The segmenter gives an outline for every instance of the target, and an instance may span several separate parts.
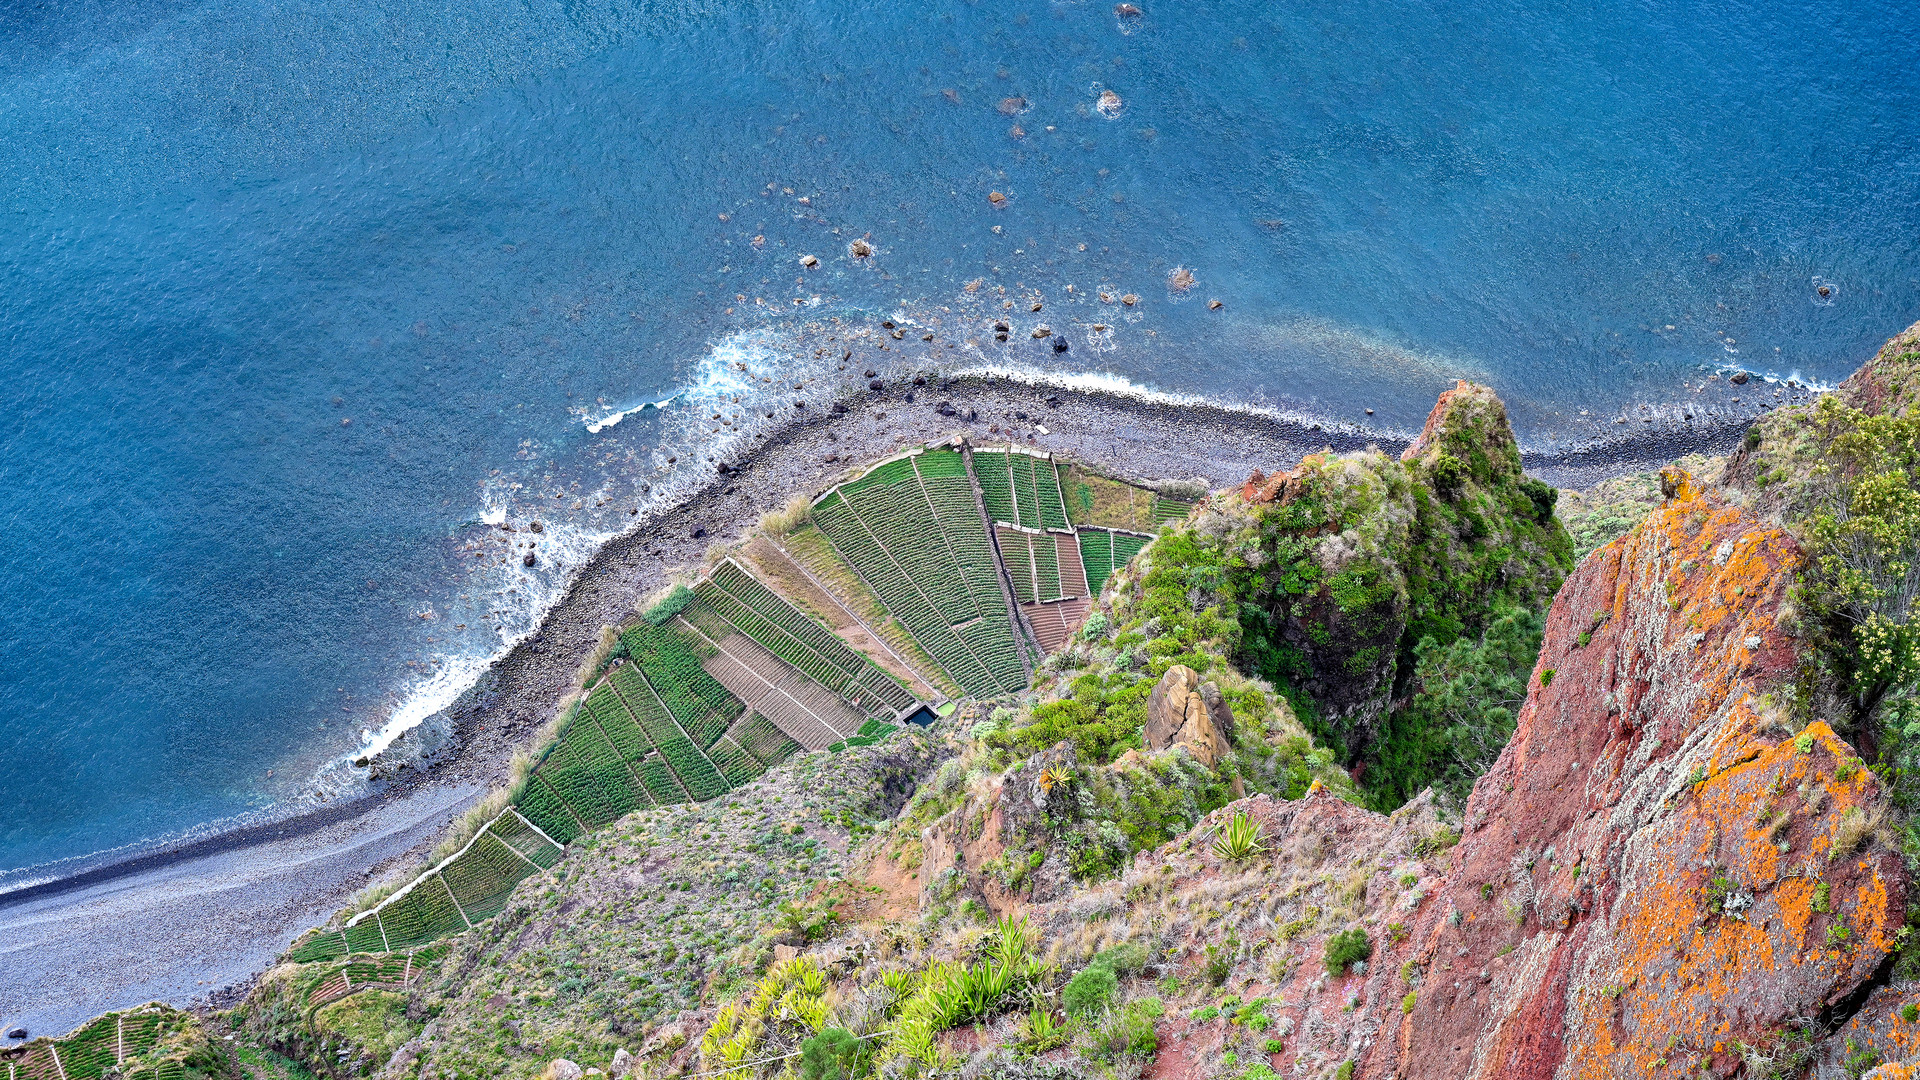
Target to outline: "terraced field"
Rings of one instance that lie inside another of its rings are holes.
[[[1081,528],[1078,539],[1088,594],[1096,598],[1109,577],[1118,569],[1125,566],[1133,556],[1151,542],[1151,537],[1112,530],[1095,528]]]
[[[1023,605],[1085,595],[1084,575],[1079,570],[1079,552],[1076,539],[1068,535],[1027,531],[1004,525],[996,525],[996,537],[1001,555],[1006,566],[1016,600]],[[1062,540],[1068,548],[1068,564],[1062,562]],[[1066,588],[1070,584],[1078,586],[1071,591]],[[1063,573],[1067,565],[1073,569]]]
[[[1049,654],[1058,650],[1091,608],[1091,597],[1077,533],[1035,532],[997,524],[995,535],[1021,610],[1042,651]]]
[[[1056,467],[1051,456],[1011,447],[1006,449],[971,450],[972,465],[991,521],[1036,529],[1072,529],[1062,495]]]
[[[390,983],[398,957],[500,914],[523,879],[558,862],[568,842],[642,808],[713,798],[749,782],[801,750],[836,750],[884,739],[919,701],[900,681],[730,558],[690,591],[683,589],[620,634],[621,651],[570,716],[512,804],[456,853],[339,930],[315,934],[297,944],[288,959],[311,963],[366,954],[387,959],[350,962],[337,973],[340,986]],[[883,610],[892,634],[910,633],[917,666],[929,656],[963,693],[986,698],[1027,688],[1030,668],[1002,581],[1008,581],[1042,651],[1056,651],[1079,625],[1106,580],[1152,539],[1148,532],[1070,526],[1060,479],[1083,504],[1091,487],[1044,455],[1001,449],[966,453],[945,447],[897,457],[822,495],[811,507],[819,573],[842,574],[872,611],[848,623],[865,635]],[[1106,510],[1169,520],[1187,507],[1099,477]],[[97,1038],[74,1051],[88,1063],[99,1059]],[[991,534],[975,484],[1000,523]],[[46,1064],[67,1080],[78,1074],[54,1064],[49,1045]]]
[[[97,1080],[110,1075],[130,1080],[184,1080],[186,1073],[182,1062],[165,1058],[162,1037],[181,1026],[182,1015],[162,1006],[150,1006],[104,1015],[60,1040],[38,1040],[25,1054],[5,1064],[10,1080]]]
[[[963,691],[984,698],[1025,688],[1028,677],[1026,658],[1017,640],[982,518],[959,451],[943,449],[911,454],[879,465],[861,478],[831,490],[813,503],[813,520],[839,553]]]
[[[1155,495],[1152,501],[1151,510],[1154,526],[1163,526],[1173,521],[1184,519],[1192,511],[1193,503]]]
[[[867,715],[891,717],[915,703],[915,696],[892,677],[730,560],[718,564],[709,579],[696,588],[697,602],[682,614],[716,644],[736,630]]]
[[[1191,509],[1190,504],[1167,498],[1153,491],[1100,474],[1076,463],[1057,464],[1058,483],[1068,516],[1077,528],[1094,527],[1150,534],[1168,522],[1182,516]]]

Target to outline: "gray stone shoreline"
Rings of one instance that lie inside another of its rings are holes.
[[[796,493],[813,494],[838,480],[849,468],[912,445],[960,433],[985,442],[1012,437],[1136,481],[1199,480],[1219,488],[1254,471],[1291,468],[1303,454],[1329,447],[1342,452],[1374,445],[1396,453],[1405,442],[1344,424],[1291,420],[1204,404],[1179,404],[983,377],[946,379],[908,375],[827,408],[814,407],[738,461],[699,462],[714,478],[679,506],[664,510],[603,545],[535,632],[502,657],[456,702],[399,741],[369,794],[314,811],[217,835],[0,896],[0,952],[27,922],[95,911],[110,896],[116,933],[59,935],[24,946],[57,952],[0,980],[0,1024],[54,1034],[106,1009],[162,998],[181,1004],[216,1004],[238,995],[304,925],[313,925],[370,882],[411,871],[438,840],[449,818],[509,775],[511,756],[554,716],[606,626],[620,624],[677,569],[699,565],[709,545],[737,537]],[[1576,452],[1526,453],[1528,471],[1561,487],[1582,487],[1608,477],[1655,467],[1689,452],[1728,450],[1746,427],[1745,421],[1717,426],[1666,426]],[[210,965],[204,936],[168,932],[170,926],[225,926],[219,963]],[[286,886],[286,861],[310,858],[294,891]],[[136,938],[151,942],[136,962],[127,958],[122,942]],[[194,880],[223,882],[218,888],[192,888]],[[379,843],[356,843],[356,834],[378,837]]]

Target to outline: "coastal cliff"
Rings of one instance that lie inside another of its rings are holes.
[[[1636,481],[1647,493],[1568,523],[1554,490],[1525,475],[1498,397],[1465,382],[1444,395],[1405,454],[1326,451],[1187,504],[1029,452],[945,440],[880,463],[712,556],[698,579],[661,597],[585,672],[584,699],[525,778],[469,836],[512,865],[482,890],[464,854],[434,866],[377,908],[308,934],[237,1008],[210,1018],[199,1056],[155,1075],[276,1075],[277,1063],[338,1079],[615,1076],[1357,1078],[1911,1076],[1920,1039],[1920,963],[1910,926],[1919,654],[1904,601],[1920,504],[1920,422],[1900,415],[1920,351],[1916,327],[1821,403],[1772,413],[1726,462],[1694,461]],[[783,634],[844,666],[828,693],[753,652],[803,659]],[[445,925],[421,930],[399,899],[419,892],[451,901]],[[931,642],[870,665],[832,640]],[[681,708],[700,743],[639,742]],[[17,1080],[45,1077],[65,1043],[39,1040]],[[645,782],[690,794],[710,757],[718,794],[671,803]],[[935,706],[915,693],[970,680],[982,690]],[[934,517],[938,545],[898,516],[909,503]],[[649,664],[677,678],[704,689],[682,701]]]

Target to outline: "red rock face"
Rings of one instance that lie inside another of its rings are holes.
[[[1878,1065],[1883,1070],[1867,1074],[1879,1080],[1908,1080],[1916,1074],[1915,1062],[1920,1062],[1920,988],[1911,985],[1876,989],[1858,1013],[1823,1043],[1817,1056],[1815,1076],[1854,1076]]]
[[[1793,1018],[1814,1016],[1865,983],[1893,947],[1904,913],[1906,882],[1899,860],[1873,830],[1886,806],[1879,784],[1823,722],[1794,737],[1769,699],[1797,666],[1797,645],[1776,624],[1801,555],[1790,537],[1676,475],[1667,478],[1675,497],[1632,533],[1587,558],[1551,605],[1545,645],[1514,738],[1467,804],[1466,831],[1441,889],[1424,905],[1409,941],[1382,957],[1369,998],[1394,1001],[1360,1058],[1359,1076],[1385,1078],[1594,1078],[1735,1072],[1741,1047],[1774,1048]],[[1416,964],[1411,1010],[1400,1009],[1402,964]]]

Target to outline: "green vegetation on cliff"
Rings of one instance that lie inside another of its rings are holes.
[[[1398,460],[1374,451],[1342,456],[1310,455],[1291,474],[1250,479],[1244,498],[1215,498],[1220,513],[1236,518],[1234,527],[1202,538],[1202,557],[1174,554],[1195,584],[1218,595],[1237,620],[1240,638],[1236,655],[1288,697],[1314,733],[1337,747],[1374,806],[1390,810],[1433,783],[1456,804],[1505,744],[1518,695],[1511,692],[1538,654],[1539,617],[1573,563],[1571,541],[1553,514],[1557,491],[1525,475],[1502,405],[1489,389],[1463,384],[1442,397],[1418,442]]]
[[[1896,337],[1838,391],[1806,407],[1776,411],[1755,424],[1727,473],[1757,506],[1770,510],[1791,528],[1805,550],[1807,563],[1797,597],[1802,609],[1798,624],[1813,644],[1799,690],[1802,719],[1826,719],[1850,738],[1889,787],[1905,816],[1906,848],[1911,861],[1920,856],[1920,644],[1920,430],[1920,326]]]

